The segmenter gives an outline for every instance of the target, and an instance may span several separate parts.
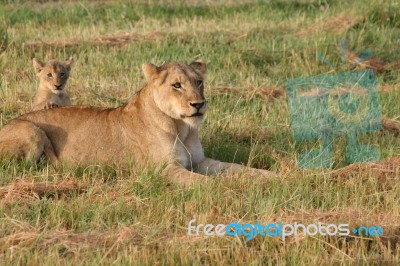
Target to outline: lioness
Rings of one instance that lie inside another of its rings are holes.
[[[55,60],[51,60],[45,63],[35,58],[33,60],[33,64],[36,74],[39,79],[39,86],[33,106],[32,110],[50,109],[50,108],[66,106],[71,104],[70,99],[65,90],[65,86],[67,82],[71,69],[72,57],[64,62],[57,61]]]
[[[146,86],[133,96],[129,102],[119,108],[99,108],[76,106],[71,106],[28,113],[13,120],[0,130],[0,153],[38,160],[43,153],[52,161],[65,161],[86,164],[98,162],[115,163],[124,163],[129,158],[133,158],[136,164],[144,164],[149,162],[161,165],[166,162],[164,174],[184,185],[190,184],[197,180],[204,180],[205,176],[220,173],[233,173],[245,170],[250,174],[272,176],[272,172],[247,167],[237,164],[222,162],[205,157],[198,133],[198,127],[202,120],[207,107],[204,95],[204,78],[206,71],[206,64],[200,61],[195,61],[188,65],[177,62],[167,64],[157,67],[149,63],[144,64],[142,68],[147,82]]]

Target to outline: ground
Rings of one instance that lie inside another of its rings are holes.
[[[109,165],[93,165],[86,167],[65,166],[57,169],[43,160],[38,164],[3,160],[0,164],[0,262],[23,265],[86,264],[225,264],[230,265],[253,264],[308,265],[317,264],[400,264],[400,141],[396,128],[365,134],[359,139],[381,149],[381,163],[347,166],[345,159],[346,138],[342,137],[335,139],[333,154],[334,163],[332,169],[301,169],[297,167],[298,154],[305,149],[318,146],[317,141],[295,142],[291,132],[285,85],[289,78],[368,68],[376,69],[382,117],[397,120],[400,115],[400,2],[379,0],[369,3],[362,1],[319,0],[239,1],[73,1],[55,2],[8,1],[0,1],[0,125],[30,110],[38,83],[30,59],[66,59],[72,55],[75,61],[67,88],[73,103],[105,107],[115,107],[125,102],[145,84],[141,66],[145,61],[159,64],[175,60],[187,62],[200,58],[209,64],[205,95],[209,104],[206,120],[201,129],[201,137],[207,156],[222,160],[246,164],[276,171],[280,177],[269,180],[248,179],[244,176],[221,179],[184,189],[169,182],[153,167],[123,169]],[[193,218],[198,223],[214,224],[272,222],[295,223],[349,223],[350,227],[380,225],[385,229],[382,237],[360,236],[292,236],[283,241],[278,237],[257,237],[247,242],[244,237],[188,236],[187,225]],[[343,38],[347,43],[347,55],[343,63],[338,45]],[[359,65],[350,67],[369,48],[373,55]],[[322,57],[332,64],[321,62]]]

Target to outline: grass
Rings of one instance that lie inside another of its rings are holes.
[[[145,84],[140,65],[148,61],[158,64],[175,60],[187,62],[200,57],[209,63],[206,89],[209,111],[200,132],[206,155],[217,159],[271,169],[279,173],[279,178],[267,181],[236,177],[215,180],[186,189],[170,183],[153,167],[124,169],[109,165],[94,165],[85,167],[65,166],[57,169],[44,160],[37,164],[4,160],[0,162],[0,263],[21,265],[88,264],[174,264],[215,265],[266,264],[275,265],[346,264],[400,264],[400,188],[399,175],[400,140],[397,133],[385,130],[360,137],[364,142],[379,146],[383,163],[346,168],[345,155],[346,138],[339,137],[335,142],[333,154],[335,163],[333,169],[297,169],[297,155],[306,148],[319,147],[317,142],[296,143],[291,134],[286,96],[282,93],[287,78],[313,75],[344,70],[337,48],[340,39],[346,38],[349,50],[358,55],[369,49],[385,65],[378,73],[381,113],[388,118],[398,119],[400,115],[400,69],[399,39],[400,4],[395,1],[377,1],[367,4],[363,1],[318,0],[278,1],[185,2],[120,1],[70,1],[66,3],[41,1],[0,1],[0,126],[18,115],[29,111],[38,84],[31,63],[31,57],[67,59],[72,54],[76,60],[67,88],[74,104],[83,104],[103,107],[120,105]],[[348,223],[352,226],[379,225],[384,226],[384,237],[295,236],[283,242],[278,238],[259,236],[247,242],[244,237],[187,237],[187,223],[194,218],[199,223],[263,222]],[[315,59],[318,51],[338,67],[333,68]]]

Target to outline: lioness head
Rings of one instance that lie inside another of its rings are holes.
[[[201,61],[195,61],[188,65],[183,63],[175,62],[163,65],[159,67],[149,63],[144,64],[142,68],[146,78],[148,85],[152,88],[154,100],[159,109],[169,116],[175,119],[182,120],[189,125],[194,127],[198,126],[203,119],[204,114],[206,110],[206,103],[204,95],[204,79],[206,72],[206,65]]]
[[[69,76],[71,70],[72,58],[69,59],[63,62],[58,61],[54,60],[51,60],[45,63],[35,58],[33,60],[33,64],[35,72],[38,77],[40,81],[40,86],[46,88],[56,94],[59,94],[64,88]]]

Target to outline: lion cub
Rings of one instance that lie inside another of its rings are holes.
[[[51,60],[45,63],[35,58],[33,60],[33,65],[36,74],[39,79],[39,86],[33,106],[32,110],[34,111],[43,109],[47,109],[69,105],[71,104],[70,99],[65,90],[65,86],[67,82],[71,69],[71,65],[73,60],[72,57],[67,60],[63,62]]]

